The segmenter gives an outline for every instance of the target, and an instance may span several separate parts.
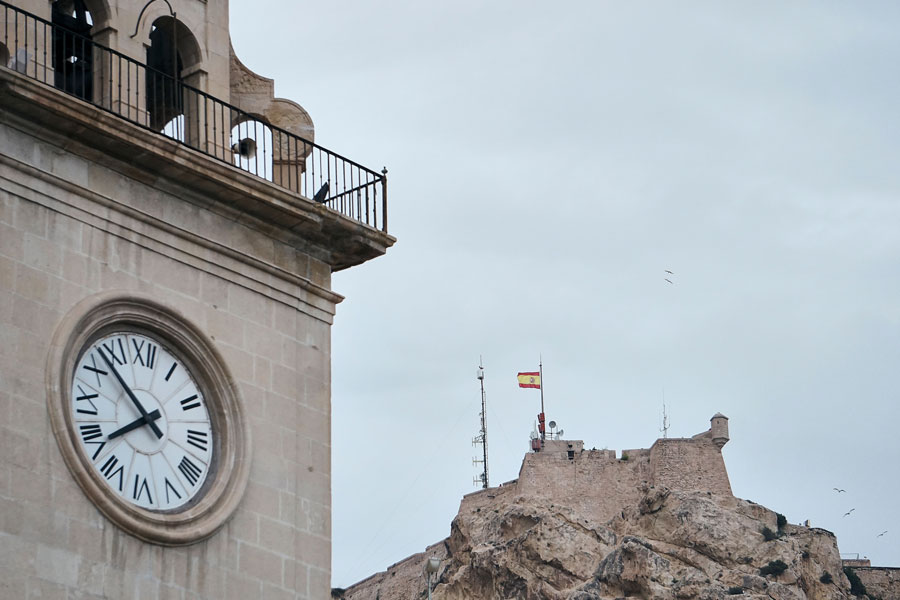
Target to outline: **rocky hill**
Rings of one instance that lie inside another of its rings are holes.
[[[526,455],[517,480],[464,497],[448,538],[345,590],[333,590],[333,597],[348,600],[407,600],[427,597],[423,566],[431,555],[441,559],[432,592],[434,600],[600,600],[624,598],[707,600],[739,597],[780,600],[829,600],[863,595],[863,584],[852,571],[845,575],[835,536],[826,530],[788,524],[783,516],[762,506],[733,496],[720,450],[728,440],[727,418],[717,413],[711,420],[711,429],[691,438],[660,439],[650,449],[624,450],[619,458],[613,450],[585,450],[581,441],[549,440],[538,451]],[[900,600],[900,576],[895,583],[893,569],[862,573],[872,583],[871,598]]]
[[[433,594],[435,600],[463,600],[507,598],[561,600],[593,600],[629,597],[663,599],[719,599],[739,594],[749,598],[784,600],[850,598],[850,583],[843,573],[836,540],[829,531],[785,524],[779,530],[777,513],[751,502],[721,495],[646,488],[638,505],[624,508],[620,515],[603,524],[591,521],[566,506],[531,502],[500,493],[483,503],[471,504],[453,520],[450,538],[350,588],[342,596],[347,600],[405,600],[425,597],[425,580],[421,570],[427,556],[436,555],[442,560]]]

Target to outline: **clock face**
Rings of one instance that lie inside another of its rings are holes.
[[[83,349],[74,370],[71,391],[71,421],[80,450],[102,481],[120,498],[134,505],[153,511],[170,511],[187,505],[199,495],[212,465],[215,435],[203,391],[187,365],[166,347],[165,342],[149,334],[135,331],[118,331],[95,340]]]

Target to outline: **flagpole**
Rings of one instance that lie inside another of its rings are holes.
[[[544,396],[543,392],[544,386],[543,387],[542,366],[542,357],[539,356],[539,374],[540,380],[541,402],[541,412],[545,417],[544,402]],[[545,431],[541,431],[541,438],[543,442],[545,439]]]

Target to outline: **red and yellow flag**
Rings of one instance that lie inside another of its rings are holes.
[[[524,388],[529,388],[540,389],[541,385],[541,377],[539,372],[518,372],[518,379],[519,387]]]

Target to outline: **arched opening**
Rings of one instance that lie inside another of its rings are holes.
[[[150,128],[168,133],[170,129],[179,133],[172,136],[184,141],[185,85],[185,72],[199,64],[201,60],[201,54],[199,46],[193,35],[185,25],[171,17],[161,17],[156,19],[151,27],[150,42],[147,52],[146,100]],[[176,120],[182,117],[181,124]]]
[[[52,5],[52,21],[54,25],[52,35],[54,82],[56,87],[76,96],[89,101],[93,99],[93,53],[91,31],[93,20],[84,0],[55,0]]]
[[[260,120],[249,118],[234,125],[231,131],[230,146],[234,156],[233,164],[246,171],[272,181],[273,145],[273,132],[268,124]]]

